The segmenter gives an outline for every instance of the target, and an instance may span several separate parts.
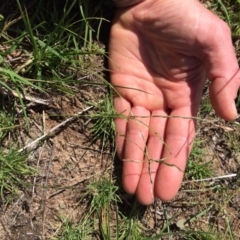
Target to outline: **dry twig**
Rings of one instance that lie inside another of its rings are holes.
[[[48,105],[50,101],[41,99],[28,95],[24,95],[16,92],[16,91],[7,89],[2,86],[0,86],[0,90],[1,94],[6,95],[8,95],[13,96],[17,98],[21,98],[25,100],[29,100],[28,101],[44,105]]]
[[[225,175],[216,177],[201,179],[192,180],[188,181],[184,181],[183,184],[188,183],[200,182],[209,181],[215,181],[223,179],[237,177],[237,174],[227,174],[229,175]]]
[[[52,128],[46,133],[44,134],[40,137],[36,139],[32,142],[28,144],[22,148],[18,151],[20,153],[27,149],[32,148],[34,148],[35,144],[41,141],[42,140],[52,136],[52,135],[56,134],[56,132],[60,130],[61,127],[63,127],[77,119],[79,116],[86,112],[94,107],[95,106],[90,106],[83,110],[84,111],[79,112],[75,115],[74,116],[67,119],[61,123]]]

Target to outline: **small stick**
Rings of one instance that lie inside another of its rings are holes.
[[[29,148],[34,146],[35,144],[44,139],[51,136],[52,135],[60,128],[73,121],[80,115],[81,115],[94,107],[95,106],[92,106],[88,107],[82,111],[77,113],[77,114],[72,117],[71,117],[67,119],[61,123],[50,129],[49,132],[48,132],[44,134],[40,137],[36,139],[32,142],[28,144],[22,148],[18,151],[20,153]]]
[[[199,182],[210,181],[214,181],[223,179],[237,177],[237,174],[228,174],[230,175],[226,175],[210,178],[201,179],[186,181],[184,181],[183,184],[190,183]]]
[[[0,92],[4,95],[10,95],[15,97],[17,98],[21,97],[20,98],[27,100],[31,102],[33,102],[44,105],[49,105],[48,100],[39,99],[35,97],[28,95],[24,95],[16,92],[16,91],[7,89],[2,86],[0,86]]]

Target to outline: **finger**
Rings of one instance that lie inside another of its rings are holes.
[[[148,137],[148,133],[149,121],[150,112],[144,108],[139,106],[134,106],[131,111],[130,118],[127,125],[127,131],[125,141],[125,147],[123,163],[123,186],[126,192],[131,194],[135,194],[138,184],[142,169],[145,147],[146,149],[146,142]],[[138,116],[145,116],[145,118],[137,117]]]
[[[115,110],[119,115],[120,113],[120,117],[115,119],[115,121],[114,119],[116,131],[115,140],[115,144],[118,156],[122,159],[123,158],[124,144],[126,136],[125,137],[127,126],[127,120],[130,113],[131,107],[130,103],[121,97],[115,97],[114,100],[114,106]]]
[[[159,161],[164,143],[164,139],[165,127],[167,119],[166,116],[168,115],[162,110],[157,110],[152,112],[152,116],[150,120],[149,129],[149,133],[145,158],[136,194],[139,202],[145,205],[150,205],[154,200],[154,189],[153,191],[154,186],[155,178],[159,165]]]
[[[192,116],[191,109],[188,107],[182,108],[172,111],[172,112],[168,120],[165,134],[166,136],[165,140],[165,144],[162,156],[163,162],[160,164],[155,181],[155,196],[165,201],[171,200],[175,196],[179,189],[182,181],[186,164],[189,154],[191,150],[193,140],[195,133],[195,121],[192,119],[181,117],[171,117],[174,116],[185,116],[187,117]]]
[[[205,64],[207,76],[211,81],[210,90],[210,96],[212,104],[215,110],[219,116],[227,120],[233,120],[237,117],[237,113],[236,108],[234,104],[234,100],[236,97],[240,82],[240,77],[239,68],[232,43],[230,30],[226,23],[225,23],[219,19],[215,29],[214,34],[208,34],[208,39],[204,42],[208,43],[205,60]]]

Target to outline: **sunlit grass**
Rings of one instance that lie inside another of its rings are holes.
[[[0,81],[0,87],[9,91],[17,93],[16,97],[9,96],[14,107],[9,109],[3,108],[0,112],[0,187],[1,200],[5,202],[10,192],[12,196],[19,188],[23,189],[29,184],[26,179],[37,174],[35,168],[31,167],[27,154],[20,154],[14,145],[9,140],[19,126],[28,131],[27,122],[21,119],[21,110],[26,120],[28,118],[27,101],[23,97],[27,94],[40,96],[45,99],[60,95],[73,95],[86,85],[106,87],[108,93],[104,97],[93,102],[89,101],[85,103],[94,107],[94,112],[83,117],[89,118],[89,130],[91,142],[100,142],[102,147],[113,145],[115,112],[113,108],[112,97],[108,81],[100,74],[104,69],[102,65],[95,64],[95,56],[105,56],[107,50],[99,44],[103,22],[109,21],[102,17],[103,6],[111,6],[112,2],[107,0],[93,1],[62,1],[60,6],[41,0],[25,6],[19,1],[13,2],[14,10],[10,15],[5,14],[10,5],[8,1],[3,2],[0,7],[0,72],[2,77]],[[121,240],[158,239],[197,239],[201,240],[226,239],[237,239],[231,225],[232,221],[225,209],[231,204],[239,189],[235,190],[221,182],[213,186],[205,184],[190,184],[184,186],[183,193],[206,194],[206,204],[195,198],[182,199],[181,205],[188,204],[189,208],[197,208],[197,213],[186,217],[186,223],[184,228],[174,232],[170,228],[179,221],[178,217],[180,213],[173,216],[164,215],[163,225],[150,236],[146,234],[147,230],[141,225],[142,217],[139,213],[141,208],[136,202],[131,205],[129,212],[123,211],[122,204],[130,203],[123,200],[123,191],[112,175],[106,174],[86,185],[84,195],[76,204],[88,203],[85,212],[78,223],[74,223],[66,216],[60,218],[61,225],[52,238],[65,240],[76,239],[117,239]],[[197,138],[187,168],[186,177],[188,181],[210,177],[214,177],[214,169],[211,161],[206,163],[205,140]],[[215,12],[228,23],[232,30],[234,40],[240,33],[240,5],[239,1],[217,0],[213,1],[205,1],[208,7]],[[210,214],[223,218],[227,227],[219,233],[217,223],[213,223],[209,228],[201,228],[209,219]],[[237,152],[239,147],[239,137],[237,133],[227,132],[229,143],[232,150]],[[202,104],[199,118],[208,116],[212,110],[209,99],[205,99]],[[65,112],[59,115],[64,116]]]

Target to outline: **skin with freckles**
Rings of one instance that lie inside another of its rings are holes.
[[[196,0],[187,1],[177,0],[145,0],[131,7],[118,9],[113,22],[110,39],[110,59],[109,64],[111,72],[111,83],[116,86],[117,93],[114,99],[115,111],[123,116],[115,119],[117,133],[116,138],[117,153],[123,161],[123,185],[127,193],[136,194],[140,203],[147,205],[152,203],[156,197],[166,201],[171,200],[179,190],[188,158],[192,145],[195,133],[195,122],[192,117],[196,116],[202,93],[206,75],[211,82],[209,90],[212,104],[217,114],[227,120],[234,120],[237,116],[234,102],[240,83],[240,73],[231,40],[231,34],[226,24]]]

